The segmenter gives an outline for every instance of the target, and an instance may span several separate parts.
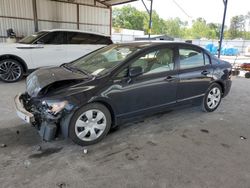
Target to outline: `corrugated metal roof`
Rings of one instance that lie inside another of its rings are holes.
[[[104,4],[108,6],[112,6],[121,4],[133,2],[138,0],[96,0],[96,1]]]
[[[83,4],[93,6],[108,7],[121,4],[128,3],[136,1],[139,1],[137,0],[50,0],[53,1],[62,2],[76,4]]]

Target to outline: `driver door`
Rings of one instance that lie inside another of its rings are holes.
[[[156,112],[176,103],[176,96],[178,77],[178,73],[175,68],[175,49],[166,47],[166,48],[157,49],[145,53],[130,63],[129,67],[121,71],[114,79],[115,84],[120,85],[113,88],[119,88],[119,92],[112,92],[110,97],[113,101],[116,106],[119,116],[127,117],[147,113],[152,113]],[[126,75],[126,70],[128,72],[134,67],[141,67],[143,72],[139,76],[132,78]],[[125,79],[123,74],[125,74]]]

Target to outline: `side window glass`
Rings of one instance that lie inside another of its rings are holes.
[[[49,33],[37,41],[37,43],[46,44],[56,44],[54,45],[63,44],[64,42],[64,32],[53,32]]]
[[[174,70],[174,63],[173,59],[174,57],[174,53],[172,49],[166,48],[164,49],[160,49],[146,54],[137,59],[134,63],[131,64],[131,68],[132,67],[140,66],[142,68],[144,76],[145,75],[162,72]]]
[[[68,32],[68,34],[67,38],[68,44],[104,44],[109,45],[107,44],[112,44],[112,41],[108,38],[102,36],[91,34],[84,33],[72,32]]]
[[[105,36],[104,38],[104,40],[102,36],[101,36],[90,34],[85,33],[69,32],[68,35],[68,43],[71,44],[105,44],[107,43],[105,39]]]
[[[68,44],[90,44],[90,39],[89,34],[81,33],[73,32],[69,32],[68,35],[67,40],[68,38]]]
[[[112,42],[110,38],[108,37],[106,37],[100,36],[96,42],[96,44],[103,44],[107,45],[112,44]]]
[[[102,36],[101,36],[90,34],[89,36],[89,40],[90,44],[100,44],[102,43],[98,42],[102,40]]]
[[[205,66],[206,65],[212,64],[210,62],[210,59],[207,54],[204,53]]]
[[[204,66],[204,61],[203,54],[202,52],[191,49],[179,49],[180,61],[180,69],[184,69],[193,68],[197,67]]]

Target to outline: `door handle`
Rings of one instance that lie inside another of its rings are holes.
[[[171,76],[167,76],[165,79],[166,81],[171,82],[177,79],[176,77]]]
[[[206,75],[210,74],[210,72],[206,70],[205,70],[201,72],[201,74],[206,76]]]

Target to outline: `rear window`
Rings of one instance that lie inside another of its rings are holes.
[[[203,52],[194,50],[192,49],[179,49],[180,61],[180,69],[184,69],[193,68],[197,67],[204,66],[204,61]]]

